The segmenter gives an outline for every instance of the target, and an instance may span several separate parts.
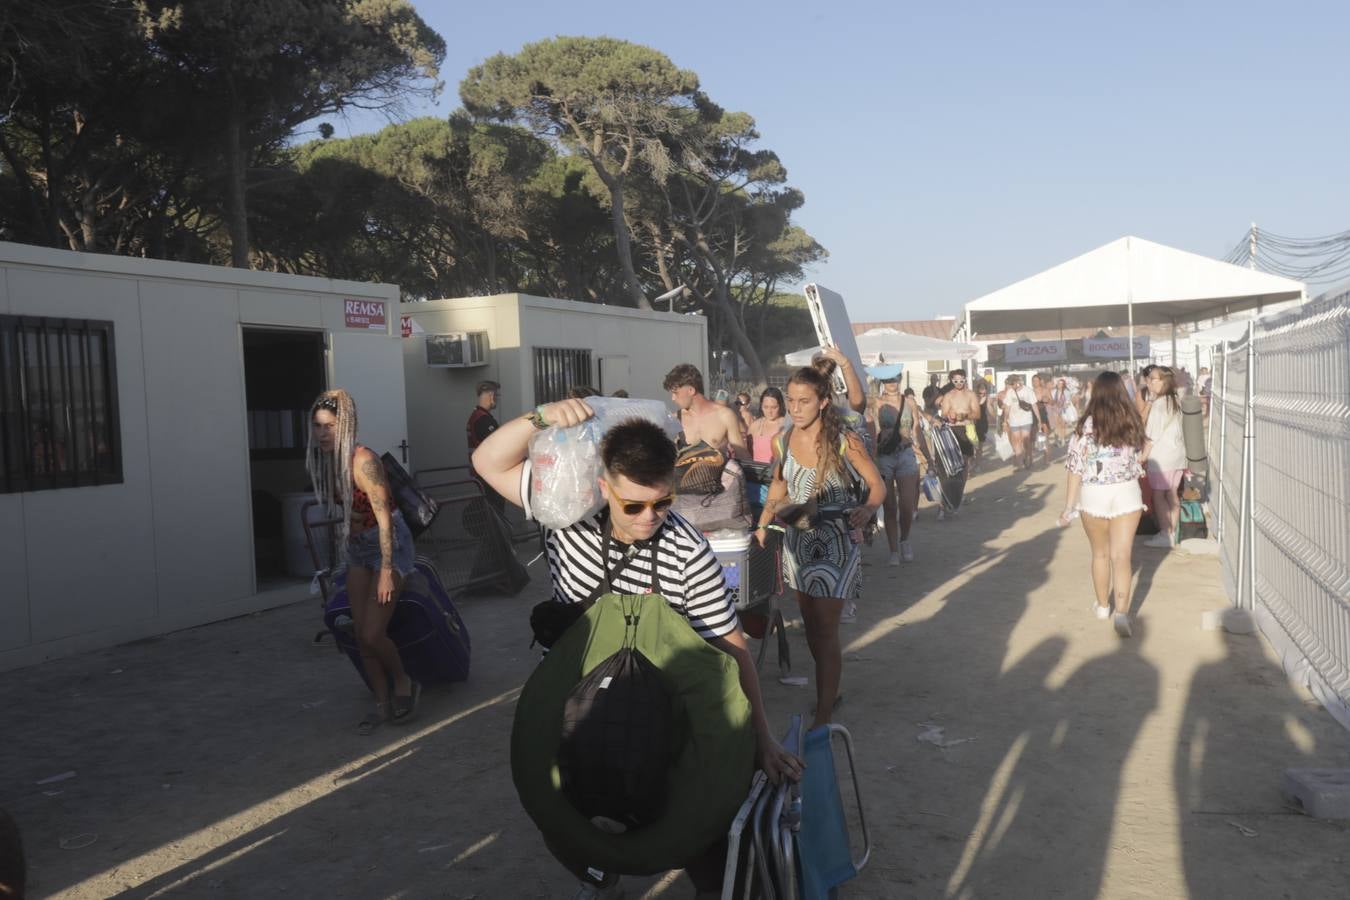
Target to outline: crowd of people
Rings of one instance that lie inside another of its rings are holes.
[[[777,387],[709,398],[698,367],[681,364],[663,382],[680,419],[678,441],[650,422],[632,421],[611,429],[600,446],[602,511],[545,537],[554,604],[580,612],[608,593],[651,597],[677,610],[698,636],[734,660],[750,708],[760,767],[774,782],[801,777],[804,762],[780,746],[771,733],[753,661],[719,563],[701,526],[674,509],[688,459],[741,463],[760,476],[738,486],[748,510],[745,523],[761,547],[780,539],[783,582],[795,600],[814,665],[813,727],[829,724],[843,697],[840,624],[851,620],[863,586],[863,548],[879,525],[886,535],[889,567],[914,562],[912,536],[922,496],[928,495],[942,519],[960,513],[967,477],[983,463],[991,438],[1017,470],[1050,464],[1054,447],[1065,446],[1068,477],[1061,527],[1079,516],[1091,548],[1095,614],[1130,636],[1131,551],[1148,486],[1160,533],[1150,544],[1169,548],[1176,528],[1178,488],[1187,463],[1178,396],[1185,377],[1164,366],[1149,366],[1137,379],[1108,371],[1087,382],[1070,375],[1008,375],[997,390],[992,379],[955,369],[924,387],[921,398],[897,379],[866,380],[842,353],[828,349]],[[342,538],[354,627],[375,704],[358,728],[366,734],[381,723],[405,721],[415,714],[421,687],[409,678],[386,631],[403,580],[412,569],[412,540],[375,453],[356,442],[356,408],[349,394],[327,391],[313,403],[309,465],[316,495],[329,510],[346,510]],[[527,462],[529,439],[540,428],[577,425],[594,415],[586,389],[500,424],[494,415],[500,384],[483,381],[466,428],[474,475],[497,504],[527,505],[531,488]],[[555,849],[560,862],[580,879],[582,899],[618,896],[618,877]],[[687,864],[699,890],[712,894],[720,883],[720,850],[715,846]]]

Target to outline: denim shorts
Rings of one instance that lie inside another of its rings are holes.
[[[919,475],[919,469],[914,449],[912,445],[892,454],[877,457],[876,463],[883,482],[888,482],[895,479]]]
[[[378,572],[382,564],[379,527],[373,526],[360,533],[349,538],[346,549],[346,566],[365,568]],[[395,510],[390,520],[393,531],[393,568],[404,578],[413,572],[415,559],[414,540],[400,512]]]

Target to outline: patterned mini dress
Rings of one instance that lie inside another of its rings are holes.
[[[851,539],[849,522],[842,511],[858,505],[851,483],[861,483],[860,475],[846,456],[840,457],[839,464],[830,474],[823,489],[817,491],[817,468],[801,465],[792,454],[789,446],[784,455],[782,474],[788,489],[788,503],[805,503],[816,497],[819,513],[817,523],[808,528],[788,528],[784,539],[783,572],[787,586],[810,596],[856,601],[860,595],[862,579],[860,547]]]

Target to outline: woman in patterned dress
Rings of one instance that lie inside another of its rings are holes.
[[[832,383],[835,361],[824,357],[792,374],[785,391],[790,425],[776,443],[774,478],[755,535],[763,546],[768,523],[778,514],[787,524],[783,563],[785,582],[795,591],[815,665],[817,700],[813,727],[829,723],[838,700],[842,664],[838,630],[844,603],[856,601],[861,589],[861,528],[874,517],[887,492],[860,436],[847,429],[833,401]]]

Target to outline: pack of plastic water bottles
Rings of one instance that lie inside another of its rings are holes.
[[[532,436],[529,445],[531,467],[530,504],[533,518],[549,529],[563,528],[599,511],[604,502],[598,484],[603,471],[600,449],[602,438],[614,426],[635,418],[647,420],[661,426],[672,439],[679,433],[680,426],[663,401],[622,398],[591,397],[584,401],[596,415],[578,425],[565,428],[550,426]]]

